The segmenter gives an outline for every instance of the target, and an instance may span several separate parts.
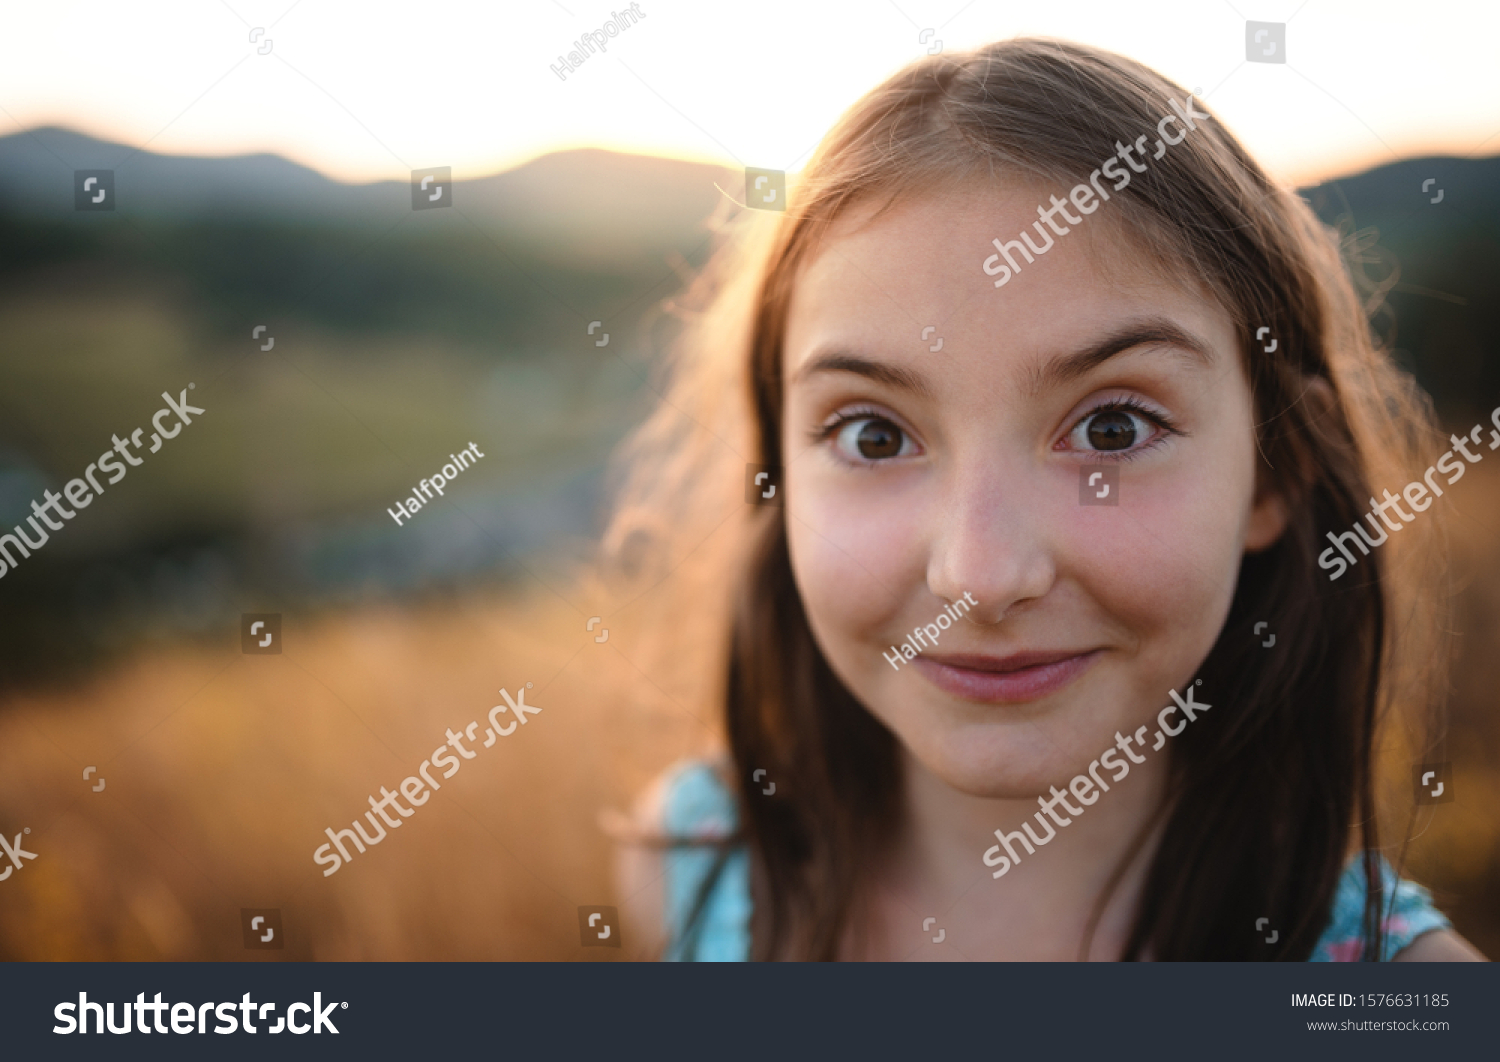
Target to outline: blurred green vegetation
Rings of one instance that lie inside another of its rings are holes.
[[[209,211],[175,213],[168,195],[118,212],[80,213],[46,199],[72,177],[19,136],[0,139],[0,525],[20,521],[44,488],[57,489],[162,406],[161,392],[187,388],[208,413],[101,497],[0,584],[0,671],[14,681],[68,670],[153,631],[167,635],[220,628],[253,601],[304,608],[342,599],[401,595],[517,578],[532,552],[581,552],[596,529],[605,460],[647,406],[650,357],[674,326],[657,308],[707,256],[717,170],[586,150],[541,160],[512,174],[456,186],[457,208],[414,212],[402,186],[343,188],[314,175],[323,194],[380,200],[359,211],[308,218],[306,187],[250,209],[233,197],[237,168],[251,164],[273,187],[285,160],[179,160],[212,167],[199,181],[223,185],[225,198]],[[386,511],[471,440],[487,455],[446,492],[451,500],[398,527]],[[591,177],[603,197],[544,218],[515,204],[521,193],[576,184]],[[53,129],[46,143],[76,155],[108,146]],[[152,157],[161,185],[170,187],[174,160]],[[620,213],[620,199],[637,204],[655,229]],[[208,608],[202,582],[209,571],[218,607]]]

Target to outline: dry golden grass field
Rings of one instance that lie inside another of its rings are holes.
[[[15,697],[0,714],[2,822],[38,856],[0,888],[0,951],[14,959],[614,959],[629,952],[578,947],[577,906],[613,902],[608,841],[597,824],[601,808],[620,807],[666,763],[702,747],[708,729],[642,678],[621,653],[630,639],[619,627],[598,644],[571,607],[544,591],[529,600],[470,600],[422,611],[387,610],[327,616],[302,626],[287,616],[284,655],[242,655],[239,645],[152,650],[73,688]],[[347,827],[383,785],[393,789],[455,731],[478,719],[482,744],[489,709],[530,682],[525,701],[542,711],[462,765],[409,819],[330,877],[312,859],[327,827]],[[247,952],[241,943],[240,908],[281,908],[286,950]]]

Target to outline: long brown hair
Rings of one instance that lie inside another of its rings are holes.
[[[1442,566],[1432,511],[1334,582],[1314,564],[1329,531],[1346,531],[1364,513],[1371,483],[1402,484],[1436,436],[1428,403],[1372,339],[1358,281],[1340,255],[1340,242],[1293,193],[1272,181],[1216,118],[1210,118],[1116,194],[1109,207],[1156,265],[1199,280],[1236,323],[1256,405],[1260,485],[1285,499],[1290,523],[1274,547],[1243,559],[1229,618],[1198,673],[1227,707],[1175,740],[1159,838],[1123,958],[1305,960],[1322,932],[1350,850],[1362,852],[1369,885],[1364,916],[1367,958],[1380,954],[1378,737],[1398,706],[1421,719],[1441,692]],[[666,401],[625,453],[627,477],[606,550],[650,586],[670,575],[681,602],[690,600],[704,669],[688,696],[720,700],[752,864],[755,957],[833,959],[849,929],[862,861],[894,833],[903,793],[895,737],[841,684],[814,643],[792,575],[782,510],[742,505],[740,462],[781,465],[782,338],[795,279],[828,227],[855,202],[888,203],[919,188],[1006,174],[1073,186],[1123,142],[1154,130],[1185,90],[1138,63],[1094,48],[1028,38],[916,61],[867,95],[830,131],[795,188],[783,218],[745,218],[698,287],[705,306],[682,341]],[[1385,753],[1398,760],[1426,738],[1392,732]],[[1278,652],[1266,653],[1250,630],[1262,620],[1276,631]],[[760,798],[759,768],[778,779],[779,800]],[[675,611],[675,661],[684,662],[683,611]],[[1273,946],[1252,930],[1260,917],[1281,929]],[[1278,341],[1270,352],[1250,338],[1264,325]]]

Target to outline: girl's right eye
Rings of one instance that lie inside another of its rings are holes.
[[[847,418],[843,423],[836,425],[833,431],[835,446],[844,457],[857,461],[879,461],[916,453],[915,445],[902,429],[887,418],[867,415]]]

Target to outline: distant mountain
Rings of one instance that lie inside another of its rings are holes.
[[[301,164],[271,154],[213,157],[162,155],[50,125],[0,137],[0,211],[34,220],[65,219],[73,213],[73,169],[114,169],[118,214],[177,222],[208,221],[362,227],[389,224],[411,210],[409,182],[393,180],[354,185],[336,182]],[[455,174],[453,201],[463,216],[536,239],[592,239],[611,246],[675,246],[698,229],[722,197],[715,184],[736,196],[738,175],[720,168],[678,160],[582,149],[549,154],[502,173],[480,176]],[[1388,225],[1500,226],[1500,156],[1482,159],[1431,157],[1398,161],[1301,190],[1326,222],[1348,212],[1361,228],[1376,219]]]
[[[410,182],[394,180],[355,185],[336,182],[307,167],[275,155],[259,154],[219,158],[155,154],[57,127],[44,127],[0,137],[0,211],[36,220],[68,218],[73,212],[73,170],[113,169],[118,214],[176,222],[228,221],[348,227],[389,225],[411,211]],[[536,238],[594,239],[610,245],[674,245],[701,225],[721,197],[714,185],[733,189],[729,174],[715,167],[677,160],[583,149],[550,154],[503,173],[480,176],[454,174],[453,203],[465,217]]]
[[[509,349],[573,346],[572,321],[559,333],[557,314],[604,319],[619,308],[634,308],[629,320],[610,323],[617,345],[650,304],[675,288],[675,269],[701,267],[711,246],[707,220],[736,183],[726,171],[692,162],[586,149],[553,153],[501,173],[468,178],[460,171],[448,193],[454,208],[414,212],[410,179],[346,185],[277,155],[263,154],[216,158],[155,154],[52,126],[0,137],[0,278],[67,285],[78,269],[98,269],[114,278],[162,284],[182,293],[201,326],[238,331],[246,314],[262,319],[295,315],[341,330],[442,334]],[[112,170],[115,211],[80,214],[74,204],[74,170]]]
[[[1500,156],[1477,159],[1433,156],[1387,163],[1362,173],[1334,179],[1302,190],[1325,220],[1331,220],[1348,207],[1358,225],[1373,217],[1393,218],[1422,214],[1425,222],[1446,221],[1462,225],[1486,221],[1491,225],[1500,224]]]

